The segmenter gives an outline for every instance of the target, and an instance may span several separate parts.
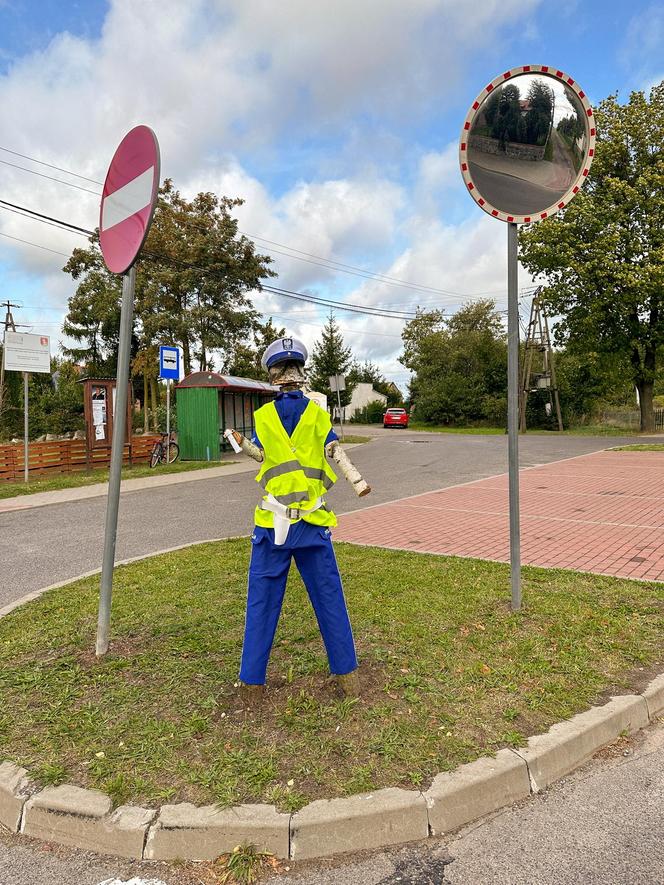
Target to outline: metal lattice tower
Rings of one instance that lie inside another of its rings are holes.
[[[548,414],[555,412],[559,431],[563,429],[553,351],[551,344],[547,317],[541,300],[542,286],[534,292],[525,344],[525,350],[521,376],[519,403],[520,419],[520,432],[526,432],[526,410],[528,393],[544,389],[549,393]]]
[[[4,322],[4,332],[10,330],[16,332],[16,327],[11,308],[15,307],[17,308],[21,306],[8,301],[0,303],[0,306],[5,307],[6,311]],[[4,359],[4,351],[0,363],[0,416],[2,415],[2,411],[4,395],[4,382],[5,378]],[[3,351],[4,349],[4,336],[3,338]]]

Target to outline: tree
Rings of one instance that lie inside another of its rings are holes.
[[[643,92],[632,92],[628,103],[620,106],[614,94],[601,102],[595,114],[598,137],[594,162],[585,186],[567,208],[556,216],[525,229],[520,234],[521,259],[527,270],[546,279],[545,302],[551,314],[560,316],[554,331],[557,343],[567,342],[573,350],[612,354],[623,358],[630,367],[631,380],[639,392],[642,431],[654,431],[653,386],[664,343],[664,82],[652,88],[648,101]]]
[[[312,389],[327,395],[331,412],[337,404],[337,393],[332,391],[329,384],[329,377],[335,375],[346,375],[346,390],[341,392],[340,397],[341,406],[345,406],[349,404],[354,384],[350,372],[354,362],[350,347],[345,346],[342,334],[331,311],[322,332],[321,338],[315,343],[311,357],[308,381]]]
[[[93,245],[87,249],[75,249],[63,270],[80,283],[69,300],[68,312],[63,323],[63,333],[76,342],[75,346],[63,348],[64,354],[75,362],[84,365],[86,373],[99,376],[114,376],[116,369],[122,284],[121,277],[108,273],[98,247],[98,235],[91,237]]]
[[[554,94],[550,87],[541,80],[534,80],[529,89],[527,97],[529,108],[526,115],[527,143],[542,146],[546,144],[553,118],[554,104]]]
[[[505,330],[492,300],[481,300],[466,305],[448,319],[441,311],[419,312],[416,318],[406,325],[403,335],[404,351],[399,361],[415,374],[410,389],[416,417],[427,422],[442,424],[464,424],[482,422],[502,424],[506,416],[507,352]]]
[[[349,373],[349,377],[353,386],[359,383],[370,383],[377,392],[384,394],[387,398],[387,407],[403,405],[403,397],[398,387],[392,382],[388,382],[378,366],[369,361],[365,361],[363,364],[355,363]]]
[[[256,252],[254,243],[238,232],[238,224],[231,211],[243,201],[201,192],[191,200],[186,200],[167,178],[161,189],[153,224],[137,268],[132,356],[135,365],[146,368],[158,343],[177,344],[182,346],[185,370],[189,374],[195,360],[200,371],[213,369],[216,352],[222,366],[230,361],[236,349],[256,327],[259,316],[248,299],[251,290],[260,290],[262,280],[276,274],[268,267],[272,259]],[[98,236],[95,232],[88,249],[75,249],[64,268],[79,284],[71,299],[63,331],[81,345],[67,349],[66,353],[96,373],[115,374],[121,291],[121,279],[106,270],[98,248]]]
[[[267,381],[268,376],[261,364],[262,356],[265,350],[273,341],[286,335],[286,331],[284,327],[279,328],[275,326],[271,317],[264,323],[257,321],[248,340],[238,343],[229,363],[222,368],[231,375]]]

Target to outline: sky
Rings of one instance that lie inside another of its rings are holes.
[[[505,70],[524,64],[548,64],[573,76],[594,104],[615,91],[625,101],[633,89],[647,89],[664,78],[664,7],[661,3],[609,0],[476,0],[471,4],[439,0],[143,0],[0,0],[0,198],[90,229],[98,224],[99,187],[116,146],[131,127],[144,122],[155,130],[161,146],[162,174],[189,196],[203,189],[246,200],[237,211],[240,230],[255,239],[260,251],[273,257],[280,287],[345,302],[408,310],[437,307],[451,313],[478,296],[495,298],[499,311],[506,308],[506,232],[504,224],[488,217],[465,192],[457,161],[459,132],[469,106],[487,83]],[[53,351],[62,340],[61,324],[76,283],[61,271],[67,255],[83,238],[0,209],[0,297],[23,305],[14,315],[27,331],[51,335]],[[357,359],[377,363],[404,390],[408,374],[400,363],[402,320],[363,316],[339,309],[335,317]],[[326,311],[264,292],[254,294],[254,306],[311,347],[320,334]],[[528,287],[533,281],[521,270],[519,284]],[[69,171],[51,170],[34,159]]]

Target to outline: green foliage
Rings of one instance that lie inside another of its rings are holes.
[[[487,126],[487,135],[503,142],[514,142],[543,146],[547,141],[553,114],[553,91],[544,83],[536,79],[530,86],[525,103],[528,110],[523,110],[520,90],[515,83],[510,83],[499,90],[488,100],[484,116]]]
[[[186,373],[190,373],[195,360],[200,371],[214,368],[214,352],[222,369],[233,361],[236,351],[260,325],[247,293],[261,288],[261,280],[276,274],[269,268],[271,258],[257,253],[253,242],[238,232],[238,224],[231,212],[244,201],[201,192],[191,200],[185,199],[167,178],[162,187],[153,223],[136,275],[135,317],[132,353],[135,371],[156,377],[157,368],[154,350],[158,343],[172,343],[182,346]],[[95,233],[88,249],[75,249],[64,269],[79,284],[70,301],[63,331],[78,343],[64,352],[84,365],[89,373],[114,375],[118,336],[121,279],[106,270],[98,248],[98,237]]]
[[[44,434],[62,434],[84,428],[82,384],[77,383],[78,374],[74,365],[71,361],[55,358],[51,359],[51,373],[30,373],[28,394],[29,400],[29,434],[31,439]],[[23,379],[21,374],[16,372],[8,372],[6,376],[5,399],[3,414],[0,418],[0,438],[10,439],[23,436]]]
[[[312,390],[326,394],[328,399],[328,406],[331,412],[337,404],[337,393],[332,391],[329,384],[329,377],[338,374],[346,376],[346,389],[340,393],[341,406],[348,405],[356,382],[350,374],[353,367],[353,359],[350,347],[345,346],[343,336],[331,311],[320,338],[315,344],[310,358],[308,382]]]
[[[356,362],[351,369],[349,373],[349,377],[353,386],[358,383],[370,383],[377,392],[384,394],[387,398],[387,407],[398,407],[403,406],[403,396],[397,385],[393,382],[388,382],[378,366],[368,360],[361,364]],[[381,402],[381,408],[385,408]]]
[[[238,883],[238,885],[252,885],[264,869],[270,854],[265,851],[259,851],[256,846],[245,842],[235,847],[232,852],[226,859],[219,881],[223,883]]]
[[[643,92],[632,92],[628,104],[620,105],[614,95],[601,102],[595,113],[598,137],[595,156],[586,185],[563,211],[543,222],[523,229],[520,235],[521,259],[527,270],[546,279],[544,299],[551,315],[559,316],[555,333],[558,344],[568,343],[574,351],[613,356],[622,362],[626,378],[640,390],[642,431],[654,430],[652,395],[664,343],[664,82],[652,88],[648,99]]]
[[[270,343],[287,334],[285,328],[275,326],[271,317],[267,322],[263,323],[256,321],[250,336],[245,340],[237,342],[233,353],[228,364],[223,368],[229,374],[240,377],[251,378],[256,380],[269,381],[268,376],[261,364],[262,355]]]
[[[384,413],[387,408],[383,402],[379,400],[373,400],[355,413],[351,420],[352,423],[373,424],[378,424],[382,422]]]
[[[507,349],[504,330],[500,315],[495,311],[495,301],[481,300],[466,305],[447,320],[441,311],[419,312],[416,318],[406,325],[403,335],[404,353],[400,361],[415,374],[411,387],[411,397],[414,404],[416,420],[443,425],[486,422],[503,425],[506,419]]]

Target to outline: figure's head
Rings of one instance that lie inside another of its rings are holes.
[[[290,337],[283,337],[273,342],[266,348],[261,361],[263,368],[267,370],[271,383],[283,389],[294,389],[302,387],[305,381],[304,368],[308,354],[307,349],[301,341]]]

